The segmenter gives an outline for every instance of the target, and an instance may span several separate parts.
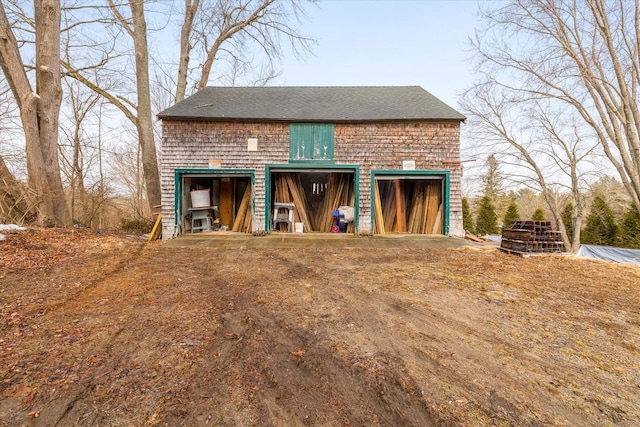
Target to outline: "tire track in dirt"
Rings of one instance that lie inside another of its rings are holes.
[[[607,265],[606,269],[560,257],[522,260],[492,252],[453,250],[221,249],[203,248],[181,249],[151,244],[87,290],[58,307],[54,304],[76,291],[74,276],[94,281],[96,264],[71,263],[68,270],[48,270],[43,279],[68,286],[67,295],[28,302],[22,307],[34,314],[36,304],[45,303],[45,316],[21,319],[21,351],[0,352],[0,357],[15,369],[10,385],[0,393],[0,425],[88,425],[261,425],[272,426],[341,425],[403,426],[408,425],[636,425],[640,412],[634,397],[640,384],[637,338],[639,319],[637,297],[626,280],[640,279],[640,270]],[[31,284],[13,277],[11,295],[28,294]],[[543,268],[553,269],[545,275],[563,284],[544,284]],[[604,277],[611,283],[606,289],[592,286]]]
[[[86,310],[87,306],[95,307],[96,303],[94,295],[99,294],[101,286],[107,285],[141,254],[144,244],[136,242],[127,242],[127,246],[121,246],[100,255],[93,254],[72,261],[74,265],[82,265],[84,271],[91,273],[78,278],[70,264],[56,268],[53,274],[49,272],[35,273],[32,277],[32,284],[38,289],[38,282],[46,282],[47,287],[60,289],[67,285],[59,294],[45,291],[43,296],[31,298],[32,304],[23,304],[27,307],[19,313],[21,319],[31,319],[27,326],[19,331],[14,329],[13,336],[20,339],[20,347],[13,347],[14,359],[19,352],[19,364],[11,364],[3,375],[4,379],[2,386],[6,390],[30,389],[33,396],[25,408],[32,407],[35,403],[46,402],[43,410],[35,411],[39,419],[47,419],[46,425],[66,425],[83,410],[77,408],[91,392],[95,373],[91,372],[85,377],[70,381],[68,377],[77,378],[77,372],[88,363],[80,355],[86,350],[77,345],[90,338],[89,328],[85,327],[85,319],[93,314]],[[52,362],[44,362],[45,358],[54,359],[54,364],[48,366],[52,371],[42,383],[26,380],[24,373],[28,373],[33,367]],[[115,345],[115,339],[124,331],[120,328],[111,336],[102,337],[107,347]],[[46,390],[45,383],[62,385],[66,389],[63,396],[58,395],[59,386],[53,386],[53,392]],[[62,349],[74,348],[70,355],[65,355],[54,349],[57,344]]]
[[[237,410],[226,406],[214,389],[207,393],[211,396],[195,413],[202,412],[208,407],[223,408],[216,414],[201,415],[205,419],[209,418],[215,424],[236,424],[260,419],[260,425],[361,425],[369,424],[394,425],[434,425],[422,402],[415,406],[417,387],[411,387],[405,378],[394,378],[397,363],[389,359],[382,363],[370,358],[364,359],[344,353],[334,341],[316,329],[306,327],[305,321],[293,322],[286,310],[273,309],[269,303],[260,303],[265,299],[264,294],[248,296],[246,292],[238,289],[233,301],[222,301],[220,305],[234,308],[219,318],[220,327],[213,338],[212,348],[206,352],[215,356],[207,362],[205,371],[226,383],[235,383],[241,376],[243,384],[252,384],[252,387],[234,395],[236,401],[245,396],[247,410],[244,418],[237,418]],[[319,278],[312,268],[288,258],[269,256],[269,271],[286,272],[286,284],[294,286],[299,279],[305,282]],[[385,381],[370,381],[369,372],[377,362],[378,379],[385,377]],[[259,283],[260,289],[283,287],[285,283]],[[230,295],[224,290],[219,288],[217,295]],[[197,386],[206,390],[207,381]]]
[[[406,296],[402,287],[385,290],[354,279],[367,273],[354,264],[327,269],[351,284],[338,292],[337,287],[324,288],[325,296],[349,308],[348,312],[343,314],[349,324],[358,319],[354,327],[340,336],[357,350],[372,353],[385,349],[404,358],[407,366],[415,366],[416,382],[424,381],[426,372],[434,390],[451,390],[443,395],[436,393],[432,399],[445,410],[454,402],[476,408],[466,408],[466,412],[478,412],[475,416],[478,422],[501,421],[510,424],[529,423],[533,425],[546,425],[554,423],[581,425],[588,424],[590,417],[597,417],[603,405],[593,405],[589,398],[574,398],[574,410],[567,410],[567,405],[553,396],[558,386],[569,391],[571,387],[565,379],[564,369],[573,372],[580,368],[570,358],[553,356],[547,359],[545,354],[536,354],[526,350],[527,344],[508,335],[496,335],[497,330],[482,319],[468,318],[463,311],[447,315],[434,307],[438,297],[415,300],[415,295]],[[475,311],[491,302],[490,290],[479,288],[477,294],[466,300],[466,304],[476,305]],[[628,413],[630,401],[622,401],[608,412],[614,420],[620,421],[627,418],[618,413]],[[428,336],[437,338],[431,345],[425,345],[415,338],[422,328]],[[428,365],[409,356],[417,351],[428,356]],[[384,330],[394,330],[392,337],[384,334],[385,339],[377,339]],[[450,307],[455,303],[449,300],[445,307]],[[331,281],[331,272],[324,279]],[[418,343],[407,347],[406,342]],[[377,260],[384,260],[385,256],[378,256]],[[555,334],[557,329],[547,329]],[[375,272],[368,277],[377,277]],[[543,329],[541,334],[550,334]],[[544,407],[537,402],[546,402]],[[546,314],[547,307],[541,307]]]
[[[13,288],[13,275],[10,271],[4,278],[3,287],[10,290],[3,295],[3,299],[18,302],[25,298],[29,298],[27,309],[19,311],[19,316],[28,318],[45,316],[50,312],[59,310],[63,306],[67,306],[77,301],[82,294],[96,287],[113,275],[118,273],[142,251],[145,246],[141,243],[132,243],[131,245],[115,249],[99,255],[93,254],[78,260],[74,260],[74,263],[82,265],[84,272],[89,271],[95,274],[86,274],[82,277],[77,277],[74,273],[64,274],[68,271],[73,271],[72,267],[62,266],[58,268],[55,275],[48,271],[40,272],[34,272],[31,276],[33,287],[31,295],[18,294],[9,292]],[[1,308],[4,313],[16,308],[15,305],[7,305]],[[64,289],[63,292],[57,293],[53,292],[50,288]],[[75,283],[74,288],[69,288],[68,283]]]

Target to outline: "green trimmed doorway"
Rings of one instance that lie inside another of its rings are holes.
[[[272,229],[271,221],[273,214],[271,206],[275,203],[294,203],[294,222],[302,223],[304,232],[329,233],[335,223],[335,219],[331,213],[341,206],[351,206],[357,212],[357,190],[356,171],[351,169],[279,169],[275,168],[270,171],[270,187],[268,217],[268,230]],[[356,216],[355,220],[347,224],[346,232],[351,233],[355,232]],[[279,228],[275,231],[284,231]]]
[[[398,233],[417,234],[446,234],[448,223],[448,201],[446,189],[446,176],[434,174],[418,174],[404,175],[400,173],[375,175],[373,181],[373,192],[374,234]]]
[[[216,222],[215,230],[224,230],[250,233],[253,229],[251,225],[253,208],[252,185],[253,177],[251,173],[231,173],[204,171],[200,173],[185,173],[181,175],[180,208],[181,214],[178,218],[180,229],[186,232],[191,232],[191,213],[192,203],[191,190],[208,190],[209,206],[217,208],[211,212]]]

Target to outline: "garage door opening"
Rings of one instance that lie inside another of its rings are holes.
[[[252,199],[251,176],[243,176],[218,174],[196,175],[184,175],[182,185],[182,229],[187,232],[210,231],[232,231],[248,233],[252,231]],[[192,191],[196,192],[192,197]],[[199,218],[195,222],[193,218]]]
[[[304,232],[328,233],[333,231],[338,221],[332,214],[341,206],[356,207],[355,171],[314,170],[310,171],[297,171],[275,171],[271,173],[271,191],[270,198],[272,207],[276,203],[292,203],[294,207],[294,222],[302,224]],[[346,224],[344,231],[352,234],[355,230],[355,220]],[[277,231],[288,231],[288,224],[277,223]],[[273,229],[273,208],[270,210],[270,229]]]
[[[424,234],[444,234],[444,202],[443,198],[444,182],[441,177],[399,177],[390,177],[376,178],[374,188],[374,230],[376,234],[395,233]]]

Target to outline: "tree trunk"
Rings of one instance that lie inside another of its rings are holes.
[[[581,233],[583,214],[581,214],[575,218],[573,224],[573,240],[571,248],[571,252],[575,254],[579,251],[581,244]]]
[[[150,212],[154,211],[152,207],[161,204],[161,193],[157,158],[153,130],[152,114],[149,77],[149,66],[146,25],[143,0],[130,0],[134,30],[133,37],[135,53],[138,109],[137,124],[136,122],[139,138],[139,142],[142,152],[143,169]]]
[[[185,97],[188,73],[188,69],[191,49],[190,40],[194,19],[199,6],[199,0],[185,0],[185,12],[184,21],[181,29],[180,48],[180,55],[178,69],[178,76],[176,90],[175,103],[182,101]]]
[[[82,154],[81,150],[80,129],[81,123],[77,119],[77,113],[76,116],[76,123],[74,131],[73,144],[73,151],[71,164],[70,191],[71,189],[70,200],[70,207],[71,219],[75,220],[79,219],[77,205],[81,206],[80,207],[79,211],[86,209],[87,195],[84,183],[84,172],[81,163],[81,158]]]
[[[53,214],[47,221],[53,225],[59,226],[68,224],[69,217],[60,172],[58,152],[59,113],[62,97],[60,66],[60,26],[61,22],[60,5],[59,0],[43,0],[34,2],[36,33],[36,90],[40,98],[37,103],[37,115],[39,135],[37,143],[42,154],[42,165],[48,186],[48,190],[44,197],[51,201]]]
[[[68,213],[61,180],[58,159],[58,118],[61,100],[60,65],[59,47],[60,41],[60,3],[54,0],[44,0],[34,2],[36,30],[36,92],[34,92],[27,76],[18,45],[3,7],[0,2],[0,64],[20,110],[26,144],[27,168],[29,185],[35,194],[34,202],[38,211],[38,222],[42,225],[65,225],[68,221]]]

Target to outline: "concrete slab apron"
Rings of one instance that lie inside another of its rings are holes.
[[[392,234],[381,236],[363,236],[350,234],[272,233],[262,236],[256,236],[244,234],[222,234],[214,232],[210,233],[187,234],[163,243],[170,247],[189,247],[238,248],[373,248],[401,248],[406,249],[451,248],[465,246],[475,246],[479,244],[467,240],[439,235],[418,235]]]

